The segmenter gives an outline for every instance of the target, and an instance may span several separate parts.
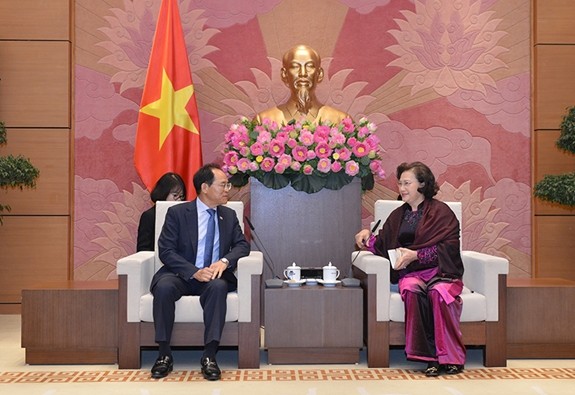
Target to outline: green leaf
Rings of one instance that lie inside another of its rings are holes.
[[[362,190],[371,190],[374,188],[375,182],[374,177],[372,173],[369,173],[369,174],[361,178],[362,188]]]
[[[274,172],[265,172],[263,173],[259,173],[255,174],[256,179],[264,185],[269,188],[277,190],[286,187],[290,181],[288,177],[282,174],[278,174]]]
[[[6,130],[4,122],[0,121],[0,145],[6,144]]]
[[[327,177],[323,177],[316,175],[305,175],[300,173],[296,175],[292,178],[291,183],[292,187],[297,191],[301,191],[305,192],[309,194],[318,192],[326,186]]]
[[[229,182],[235,187],[241,187],[247,185],[250,176],[244,173],[237,173],[235,174],[229,178]]]
[[[349,176],[343,170],[336,173],[332,172],[328,173],[326,181],[325,188],[332,190],[338,190],[342,188],[353,180],[353,177]]]
[[[535,185],[533,195],[543,200],[572,207],[575,206],[575,173],[566,173],[568,174],[556,175],[547,175]]]
[[[32,165],[29,160],[20,155],[15,157],[11,155],[4,157],[0,157],[0,187],[4,188],[25,187],[34,188],[36,179],[39,175],[39,170]]]

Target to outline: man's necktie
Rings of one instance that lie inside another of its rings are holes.
[[[208,209],[207,211],[209,215],[205,240],[204,257],[204,267],[209,267],[212,262],[212,256],[213,248],[215,233],[215,223],[214,219],[215,209]]]

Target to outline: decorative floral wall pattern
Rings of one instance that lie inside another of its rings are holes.
[[[397,197],[394,172],[399,162],[421,160],[431,166],[441,185],[440,199],[464,202],[464,248],[505,256],[511,260],[511,277],[531,276],[530,127],[529,0],[320,0],[311,2],[304,0],[180,0],[179,5],[199,107],[204,161],[220,161],[220,148],[228,125],[286,100],[288,92],[279,75],[282,54],[295,44],[308,44],[320,52],[326,75],[317,92],[321,101],[351,114],[356,120],[365,115],[378,125],[377,133],[382,142],[387,178],[364,196],[363,223],[370,223],[374,199]],[[103,2],[76,0],[75,141],[75,279],[114,278],[116,259],[135,251],[135,234],[140,213],[151,204],[132,163],[137,117],[160,0],[110,0]],[[240,189],[234,198],[248,201],[249,193]]]

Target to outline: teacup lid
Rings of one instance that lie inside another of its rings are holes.
[[[332,262],[328,262],[330,263],[322,268],[325,269],[331,269],[329,268],[337,269],[335,265],[334,267],[332,264]]]
[[[288,268],[297,269],[301,268],[295,264],[297,263],[293,262],[291,266],[288,266]]]

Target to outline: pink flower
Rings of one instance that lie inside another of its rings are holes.
[[[265,157],[267,158],[264,158],[260,165],[260,167],[263,171],[268,172],[272,171],[275,165],[275,163],[273,159],[269,157]]]
[[[284,154],[280,156],[278,160],[278,164],[280,164],[285,168],[289,167],[290,166],[292,162],[292,158],[291,156],[287,154]]]
[[[283,144],[285,144],[289,137],[289,133],[285,131],[281,131],[276,134],[275,139]]]
[[[238,159],[238,154],[234,151],[229,151],[224,154],[223,163],[228,166],[234,166],[237,164],[239,157]]]
[[[359,173],[359,167],[358,163],[352,160],[350,161],[348,161],[345,166],[345,171],[348,175],[353,177]]]
[[[303,146],[296,146],[292,151],[292,156],[296,161],[303,162],[307,159],[307,148]]]
[[[319,160],[317,167],[318,171],[322,172],[323,173],[328,173],[331,169],[331,161],[327,158],[323,158]]]
[[[325,158],[329,157],[332,153],[332,150],[327,143],[323,142],[317,145],[315,149],[315,152],[318,158]]]
[[[244,146],[240,148],[239,152],[241,156],[246,157],[250,154],[250,148],[246,147],[248,146]]]
[[[297,172],[298,171],[301,169],[301,163],[297,161],[292,161],[291,165],[290,166],[291,169]]]
[[[287,146],[292,149],[297,146],[297,141],[293,138],[289,138],[287,142]]]
[[[344,131],[348,133],[353,132],[354,128],[354,126],[353,122],[350,118],[346,118],[342,120],[342,122]]]
[[[358,131],[358,137],[363,138],[369,134],[370,132],[367,126],[362,126],[364,127],[360,127]]]
[[[342,149],[337,149],[336,152],[337,153],[339,154],[339,160],[343,161],[344,162],[348,161],[351,157],[351,151],[346,148],[340,148]]]
[[[362,142],[358,142],[353,148],[352,151],[355,156],[359,158],[363,157],[369,153],[369,151],[367,145]]]
[[[261,131],[260,131],[257,137],[257,142],[262,143],[268,143],[270,142],[272,137],[270,132],[266,131],[267,130],[263,130]]]
[[[299,140],[305,147],[312,145],[314,142],[314,137],[312,133],[310,131],[306,130],[304,131],[302,131],[300,135]]]
[[[353,148],[358,142],[356,138],[354,137],[350,137],[347,141],[348,146],[349,146]]]
[[[376,160],[375,160],[371,162],[369,166],[371,171],[376,174],[377,174],[377,176],[381,178],[385,178],[385,171],[381,166],[381,162]]]
[[[279,163],[277,163],[274,167],[274,171],[278,174],[283,174],[285,171],[285,167]]]
[[[332,163],[331,167],[331,171],[336,173],[342,170],[343,167],[339,161],[335,161],[337,162]]]
[[[250,162],[248,159],[244,158],[243,158],[239,160],[237,164],[237,167],[239,171],[244,173],[250,169]]]
[[[307,159],[310,160],[314,159],[318,156],[317,155],[314,150],[308,150],[307,153]]]
[[[279,157],[284,154],[285,150],[285,146],[284,146],[283,142],[280,141],[276,139],[273,139],[270,143],[270,147],[269,151],[271,155],[275,157]]]
[[[259,166],[257,162],[256,161],[252,161],[251,163],[250,161],[250,171],[254,172],[255,171],[259,170]]]
[[[365,141],[365,143],[367,143],[371,149],[377,149],[380,142],[380,139],[375,135],[370,135]]]
[[[335,132],[332,132],[329,142],[332,143],[336,145],[341,145],[345,144],[346,139],[345,135],[336,130]]]
[[[226,141],[234,147],[232,148],[238,149],[242,147],[242,146],[246,146],[249,142],[249,136],[246,128],[243,125],[231,130],[227,133],[225,137]]]
[[[263,145],[259,142],[256,142],[252,144],[250,148],[250,151],[254,156],[263,155],[264,153]]]
[[[316,143],[320,143],[325,142],[328,140],[330,132],[330,128],[325,125],[321,125],[316,128],[314,135],[314,140]]]
[[[313,173],[313,167],[311,165],[307,164],[303,166],[303,173],[307,175],[309,175]]]

